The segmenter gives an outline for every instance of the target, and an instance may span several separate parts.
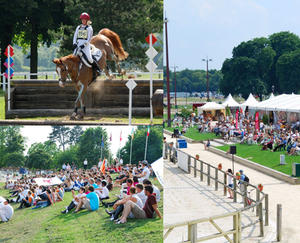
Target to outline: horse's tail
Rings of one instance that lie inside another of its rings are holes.
[[[119,61],[124,60],[128,57],[128,53],[125,51],[124,51],[119,35],[111,30],[107,28],[103,28],[105,29],[100,30],[99,34],[101,34],[109,38],[113,45],[114,49],[115,52],[118,57]]]

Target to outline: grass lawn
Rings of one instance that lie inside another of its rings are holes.
[[[190,138],[197,141],[202,141],[210,139],[214,139],[219,138],[213,133],[199,133],[198,129],[195,127],[190,127],[192,128],[188,128],[185,134],[182,135],[189,138]],[[174,127],[166,127],[167,130],[173,132],[174,129]],[[175,127],[176,128],[178,128],[181,132],[182,128],[183,127]]]
[[[0,91],[0,118],[1,120],[5,119],[5,95],[3,91]]]
[[[13,218],[7,223],[0,223],[0,242],[20,242],[24,243],[45,242],[77,242],[81,243],[86,242],[99,242],[103,243],[120,242],[144,242],[150,243],[163,242],[163,221],[158,218],[142,220],[134,219],[129,219],[127,223],[122,225],[117,225],[110,221],[109,216],[104,212],[105,208],[101,207],[95,212],[90,212],[83,210],[76,214],[71,213],[64,215],[60,213],[71,201],[71,192],[65,193],[64,201],[42,209],[37,209],[33,210],[29,208],[18,210],[16,209],[17,205],[13,204],[15,211]],[[3,183],[0,183],[0,195],[4,197],[8,195],[8,191],[3,190]],[[163,204],[162,199],[159,203],[159,209],[162,214],[163,211]],[[109,194],[112,195],[119,193],[119,189],[115,189]],[[162,190],[160,185],[161,193],[161,198],[163,198]],[[154,183],[158,186],[156,179]]]
[[[126,124],[130,123],[128,117],[118,117],[110,116],[98,118],[99,117],[90,117],[86,116],[81,122],[92,123],[109,123],[122,124]],[[43,121],[47,120],[54,121],[70,121],[70,117],[68,116],[64,116],[60,117],[36,117],[32,118],[12,119],[15,121],[19,121],[17,120],[24,121],[22,120],[29,121],[27,120],[38,121]],[[150,118],[142,117],[133,117],[132,120],[132,124],[146,124],[146,125],[150,124]],[[163,121],[162,118],[153,118],[153,124],[158,125],[162,125]]]
[[[291,176],[292,174],[292,166],[293,162],[300,163],[300,156],[288,156],[286,155],[285,159],[287,164],[285,165],[280,165],[280,154],[284,154],[287,152],[285,151],[279,151],[275,152],[267,151],[262,151],[260,146],[256,145],[236,144],[237,148],[237,156],[244,158],[262,165],[273,169],[284,173]],[[218,146],[217,148],[222,150],[224,151],[228,151],[229,149],[229,145],[224,145],[226,146]]]

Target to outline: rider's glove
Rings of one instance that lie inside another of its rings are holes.
[[[80,47],[82,50],[85,46],[84,45],[80,45]]]
[[[74,43],[73,45],[73,49],[77,48],[77,44]]]

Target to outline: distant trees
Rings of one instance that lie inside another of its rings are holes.
[[[233,54],[232,58],[225,60],[222,67],[223,78],[220,83],[220,91],[226,95],[229,93],[236,94],[241,94],[246,99],[250,92],[258,95],[269,94],[272,90],[273,85],[277,93],[290,92],[300,92],[300,84],[296,81],[299,76],[300,59],[299,61],[300,38],[295,34],[288,32],[280,32],[271,35],[267,38],[255,38],[246,42],[243,42],[233,49],[232,54]]]

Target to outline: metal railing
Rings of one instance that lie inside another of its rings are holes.
[[[164,235],[164,239],[166,239],[173,229],[177,227],[188,226],[188,241],[184,242],[200,242],[216,238],[225,237],[230,242],[236,243],[241,241],[241,231],[246,228],[259,223],[260,236],[264,237],[264,226],[269,226],[269,199],[268,195],[260,191],[258,187],[249,183],[242,181],[240,181],[233,177],[233,188],[230,188],[233,192],[233,202],[237,202],[238,195],[242,197],[244,207],[233,212],[202,219],[184,222],[182,223],[165,225],[164,229],[168,231]],[[229,188],[227,184],[227,173],[224,171],[192,156],[173,147],[168,149],[168,158],[172,163],[177,163],[178,159],[177,154],[178,152],[186,154],[188,157],[188,174],[193,173],[194,177],[197,178],[197,171],[200,176],[200,181],[204,181],[204,177],[206,177],[207,184],[209,187],[212,183],[216,192],[220,189],[219,184],[222,188],[226,197],[227,193],[227,188]],[[219,232],[219,233],[199,238],[197,238],[197,223],[210,222]],[[242,212],[246,211],[252,209],[256,209],[256,214],[257,220],[247,225],[241,226],[241,220]],[[224,218],[226,217],[233,217],[233,229],[228,231],[223,231],[214,221],[215,219]],[[249,187],[256,191],[255,198],[251,198],[251,195],[247,195]],[[241,184],[242,192],[238,191],[238,182]],[[229,238],[229,234],[233,234],[233,241]]]

